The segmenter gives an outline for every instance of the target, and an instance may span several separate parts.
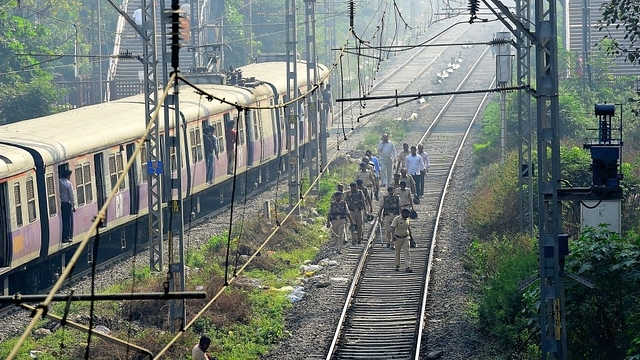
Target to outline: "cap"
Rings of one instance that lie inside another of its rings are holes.
[[[392,186],[388,186],[387,189],[387,191],[393,191],[394,189],[394,187]]]
[[[358,179],[354,182],[358,185],[359,185],[363,184],[363,180],[359,179]]]
[[[363,161],[361,162],[360,163],[361,168],[362,166],[366,166],[367,164],[368,163]]]
[[[365,153],[365,155],[371,155],[372,154],[371,150],[366,150]]]
[[[348,185],[351,187],[353,187],[357,186],[357,183],[356,182],[352,182]]]
[[[344,184],[341,182],[337,184],[337,187],[344,187]]]
[[[343,195],[342,192],[338,191],[337,190],[334,194],[334,196],[342,196]]]
[[[402,180],[402,182],[401,180],[399,184],[402,185],[406,185],[406,181]]]

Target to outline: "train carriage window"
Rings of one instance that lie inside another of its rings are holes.
[[[118,177],[121,177],[124,171],[124,164],[123,155],[122,153],[118,153],[117,155],[116,153],[116,159],[117,165]],[[119,187],[119,190],[124,190],[126,185],[126,182],[124,178]]]
[[[74,174],[75,173],[76,190],[77,198],[77,206],[79,207],[84,205],[86,201],[85,201],[84,180],[83,174],[82,171],[82,167],[83,166],[79,165],[75,168]]]
[[[225,138],[223,132],[224,127],[223,129],[222,121],[216,121],[214,126],[214,130],[213,135],[218,138],[218,152],[220,153],[224,153],[226,148],[225,145]]]
[[[148,159],[148,155],[146,147],[146,144],[142,144],[141,148],[140,149],[141,165],[142,175],[142,181],[143,183],[148,181],[148,163],[147,165]]]
[[[222,128],[223,130],[223,135],[225,135],[224,130],[228,125],[231,120],[231,115],[228,113],[227,113],[223,115],[223,121],[224,127]],[[223,136],[223,143],[219,142],[219,146],[221,149],[226,151],[226,136]]]
[[[203,156],[202,139],[200,128],[194,128],[190,130],[190,135],[191,153],[192,163],[194,164],[203,160]]]
[[[18,227],[22,227],[23,225],[22,202],[21,204],[21,192],[20,185],[19,183],[15,183],[14,188],[14,200],[16,219],[16,226]]]
[[[84,185],[85,189],[85,195],[86,203],[88,204],[93,202],[92,183],[91,179],[90,164],[86,162],[83,166]]]
[[[29,223],[33,223],[36,219],[36,207],[35,194],[33,178],[28,177],[26,181],[27,203],[28,219]]]
[[[259,108],[256,112],[256,115],[254,119],[253,124],[254,132],[253,130],[254,136],[254,140],[258,140],[261,136],[263,134],[260,134],[260,129],[259,125],[261,124],[262,120],[262,114],[263,110]],[[259,102],[257,106],[260,106]]]
[[[245,128],[243,118],[244,117],[240,114],[235,120],[235,124],[237,132],[237,138],[239,141],[239,145],[243,145],[245,142]]]
[[[172,146],[170,148],[170,153],[171,171],[172,173],[177,171],[177,164],[176,147]]]
[[[124,166],[123,161],[123,156],[121,152],[116,154],[111,154],[109,157],[109,169],[111,185],[112,190],[115,186],[119,177],[122,175]],[[119,190],[123,190],[125,187],[125,181],[123,180],[119,186]]]
[[[53,217],[57,214],[56,199],[55,192],[54,179],[53,174],[46,174],[46,184],[47,198],[49,214],[49,217]]]

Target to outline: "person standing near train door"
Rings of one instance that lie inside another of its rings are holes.
[[[235,146],[237,139],[237,132],[234,127],[235,123],[232,119],[226,123],[225,138],[226,142],[227,160],[227,175],[233,175],[234,171],[235,159]]]
[[[67,243],[72,242],[73,234],[73,213],[76,211],[75,206],[75,201],[73,191],[73,186],[70,179],[72,171],[68,169],[65,169],[61,171],[59,183],[61,207],[62,231],[62,242]]]
[[[377,152],[379,155],[379,159],[381,171],[381,185],[386,186],[391,184],[393,179],[393,166],[397,156],[395,145],[390,141],[387,133],[383,134],[381,139],[377,146]]]
[[[209,126],[205,127],[203,132],[204,136],[203,140],[204,144],[205,157],[206,165],[206,181],[207,185],[211,185],[213,183],[214,173],[214,168],[215,164],[214,155],[216,160],[219,158],[218,140],[214,133],[214,127]]]

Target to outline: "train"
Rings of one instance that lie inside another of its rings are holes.
[[[93,220],[121,175],[127,178],[118,186],[114,200],[109,204],[106,219],[98,229],[101,246],[119,249],[130,248],[135,241],[148,238],[146,218],[148,214],[148,153],[145,142],[133,166],[124,174],[124,169],[146,127],[145,96],[141,95],[0,126],[0,282],[4,295],[29,291],[53,281],[56,273],[60,273],[81,240],[85,238]],[[196,85],[208,94],[243,107],[245,111],[238,111],[238,107],[221,101],[209,101],[188,87],[181,86],[179,98],[180,120],[170,119],[170,127],[166,130],[160,118],[160,143],[175,133],[175,126],[180,126],[183,136],[179,139],[182,158],[183,197],[196,198],[195,203],[220,204],[231,192],[233,178],[230,174],[225,134],[228,126],[235,126],[237,137],[235,173],[245,186],[254,188],[273,180],[288,168],[287,161],[280,161],[287,153],[287,125],[283,108],[274,105],[282,104],[287,92],[287,63],[283,61],[270,61],[250,64],[236,69],[228,80]],[[65,170],[70,170],[76,205],[72,239],[63,242],[59,177]],[[203,144],[203,129],[212,125],[219,147],[219,157],[215,161],[213,182],[207,182]],[[299,94],[307,91],[307,71],[298,71],[297,86]],[[176,169],[176,153],[162,155],[174,173]],[[330,71],[325,65],[317,64],[318,79],[325,79]],[[304,114],[300,116],[300,129],[308,129],[309,117]],[[305,130],[299,138],[301,147],[313,137]],[[327,125],[332,126],[331,112],[325,112]],[[306,69],[305,61],[298,60],[297,69]],[[261,108],[247,110],[249,106]]]

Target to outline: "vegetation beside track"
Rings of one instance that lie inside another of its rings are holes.
[[[629,103],[627,99],[635,97],[635,79],[607,78],[601,70],[604,62],[596,59],[593,86],[584,85],[581,79],[563,79],[560,83],[561,164],[563,180],[574,186],[591,186],[590,154],[581,148],[585,138],[598,136],[586,129],[598,128],[593,110],[595,103],[623,103],[624,139],[622,236],[614,234],[604,229],[590,229],[580,233],[580,204],[563,203],[564,232],[570,233],[570,253],[566,260],[565,271],[578,275],[594,283],[596,288],[591,289],[566,276],[566,313],[569,359],[640,359],[640,255],[640,227],[638,210],[640,199],[640,125],[636,120],[637,104]],[[478,302],[469,307],[481,327],[494,337],[495,351],[503,357],[539,358],[540,351],[539,304],[538,280],[522,290],[520,284],[538,274],[538,240],[519,234],[518,203],[518,163],[517,136],[509,136],[508,153],[504,163],[500,163],[500,104],[494,101],[484,114],[482,129],[474,153],[478,174],[473,198],[469,202],[467,223],[475,238],[468,252],[467,263],[480,289]],[[517,134],[517,114],[515,94],[508,94],[507,109],[507,134]],[[534,173],[534,206],[537,207],[537,185]],[[570,64],[569,54],[565,54],[564,64]],[[536,156],[535,142],[532,146],[534,163]]]

